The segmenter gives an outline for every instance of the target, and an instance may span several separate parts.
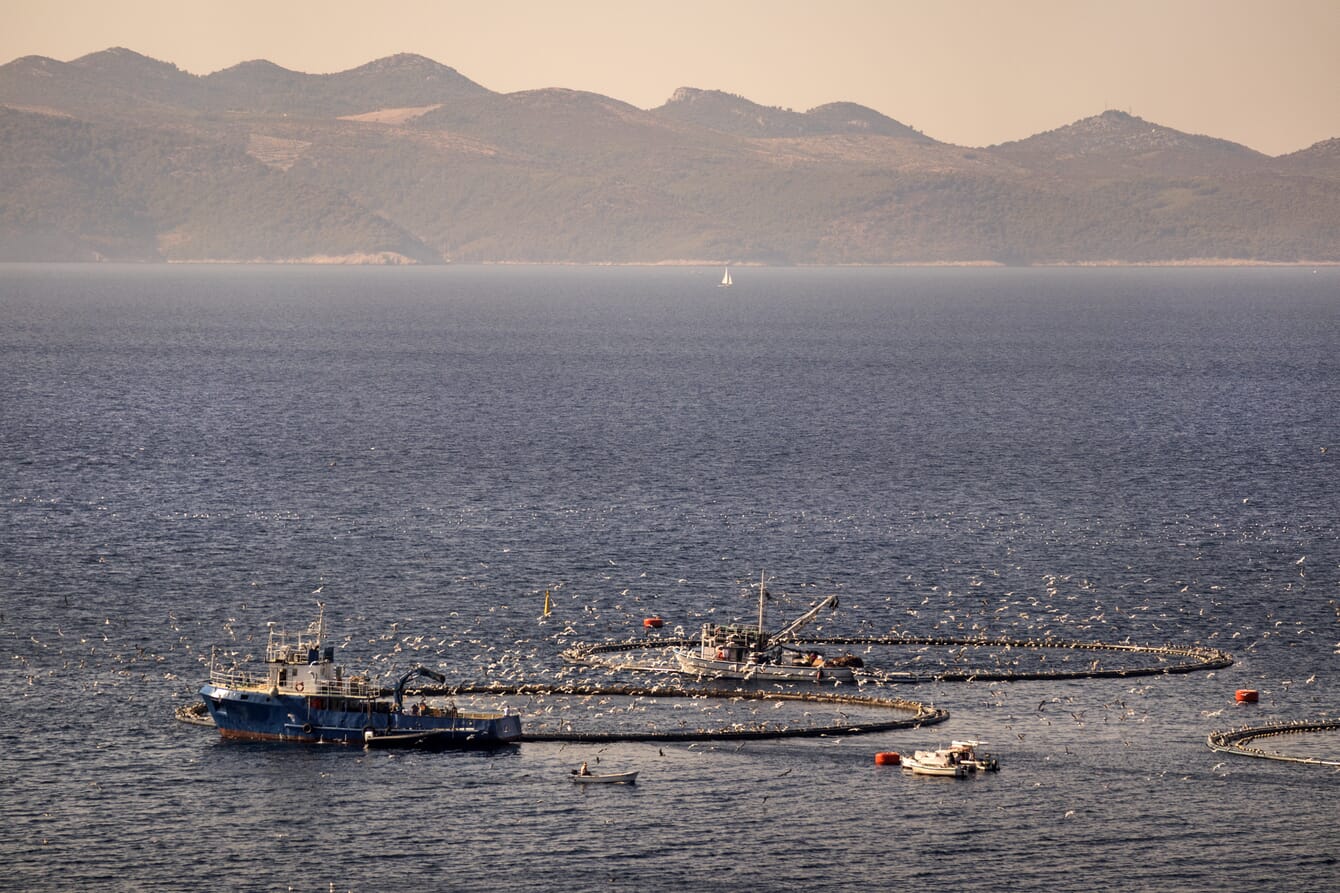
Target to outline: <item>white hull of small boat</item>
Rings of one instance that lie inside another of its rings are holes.
[[[705,658],[688,649],[678,649],[674,653],[681,670],[686,673],[709,677],[748,680],[782,680],[796,682],[825,682],[848,683],[855,682],[854,671],[850,667],[828,666],[797,666],[781,664],[740,662]]]
[[[638,770],[624,773],[606,774],[595,774],[583,775],[574,771],[571,777],[574,783],[581,784],[634,784],[638,775]]]
[[[904,771],[908,771],[920,775],[948,777],[966,777],[968,773],[967,767],[960,763],[943,763],[938,760],[929,760],[903,756],[901,765]]]

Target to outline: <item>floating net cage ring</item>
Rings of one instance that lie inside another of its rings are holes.
[[[950,718],[947,710],[915,700],[824,692],[789,692],[724,689],[691,689],[672,687],[601,686],[529,684],[520,685],[482,684],[418,688],[413,696],[445,696],[468,695],[515,696],[550,695],[581,697],[604,696],[629,697],[748,700],[842,705],[893,711],[910,715],[892,719],[862,720],[845,719],[831,724],[791,728],[751,727],[737,722],[728,727],[667,730],[637,730],[574,732],[526,732],[521,741],[581,742],[751,740],[859,735],[938,724]]]
[[[1212,750],[1262,759],[1335,767],[1340,767],[1340,759],[1330,759],[1294,756],[1264,750],[1251,746],[1254,740],[1286,735],[1340,730],[1340,720],[1303,720],[1293,722],[1244,727],[1230,730],[1213,732],[1207,737],[1207,744]]]
[[[858,678],[868,681],[912,682],[999,681],[1048,680],[1149,676],[1188,673],[1223,669],[1233,665],[1234,659],[1226,652],[1210,647],[1171,645],[1141,645],[1122,642],[1078,641],[1047,638],[1034,639],[943,637],[875,636],[871,637],[832,637],[797,639],[787,643],[799,646],[865,645],[894,646],[928,646],[932,647],[1071,650],[1151,655],[1168,662],[1147,666],[1028,669],[1022,670],[979,668],[941,670],[911,674],[873,670],[857,671]],[[577,644],[565,650],[562,656],[571,662],[619,667],[619,663],[606,660],[607,655],[640,650],[691,647],[697,643],[694,639],[653,637],[613,642]],[[650,669],[630,665],[628,669]]]

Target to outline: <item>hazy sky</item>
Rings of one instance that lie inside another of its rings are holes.
[[[660,105],[680,86],[725,90],[765,105],[803,110],[839,99],[861,103],[944,141],[973,147],[1019,139],[1114,107],[1179,130],[1229,139],[1276,156],[1340,135],[1340,0],[809,0],[571,0],[567,2],[350,0],[0,0],[0,63],[33,53],[67,61],[110,46],[123,46],[201,75],[258,57],[307,73],[340,71],[401,51],[429,56],[496,92],[559,86],[594,91],[646,108]]]

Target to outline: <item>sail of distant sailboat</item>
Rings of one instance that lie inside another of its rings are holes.
[[[722,281],[719,283],[719,287],[730,287],[733,283],[733,281],[728,267],[726,267],[724,273]]]

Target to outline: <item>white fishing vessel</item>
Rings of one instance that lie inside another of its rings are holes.
[[[733,285],[733,281],[728,267],[726,266],[723,277],[718,287],[729,287]]]
[[[766,633],[765,624],[766,581],[761,577],[759,587],[758,626],[704,623],[697,646],[674,649],[674,656],[682,672],[704,677],[750,680],[781,680],[785,681],[850,683],[855,681],[853,668],[863,665],[859,658],[848,655],[830,661],[819,652],[785,644],[794,640],[796,632],[811,621],[825,608],[838,608],[837,596],[828,596],[787,626],[773,634]]]

